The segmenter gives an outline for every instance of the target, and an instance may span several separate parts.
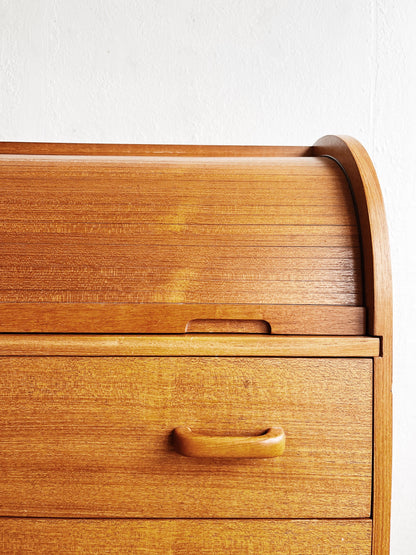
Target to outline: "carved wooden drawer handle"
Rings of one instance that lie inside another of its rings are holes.
[[[230,437],[226,436],[212,436],[195,433],[188,427],[179,427],[173,430],[173,442],[175,451],[183,455],[191,457],[250,458],[272,458],[282,455],[285,447],[285,434],[282,428],[278,427],[269,428],[263,435],[249,437],[239,436]]]

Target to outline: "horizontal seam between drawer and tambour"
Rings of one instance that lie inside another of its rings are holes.
[[[77,516],[73,517],[69,516],[23,516],[1,515],[0,520],[5,519],[20,519],[29,520],[31,519],[53,520],[62,521],[62,520],[95,521],[169,521],[173,520],[178,521],[187,521],[191,520],[198,521],[273,521],[285,522],[308,521],[372,521],[372,517],[310,517],[282,518],[260,517],[172,517],[103,517]]]
[[[197,356],[242,356],[311,357],[331,358],[348,357],[371,357],[380,356],[380,341],[377,337],[335,336],[278,336],[254,334],[250,335],[242,334],[229,335],[225,334],[146,335],[114,335],[20,334],[0,334],[0,356],[47,356]]]

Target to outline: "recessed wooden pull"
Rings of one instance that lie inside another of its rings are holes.
[[[185,333],[242,333],[271,334],[271,325],[266,320],[246,319],[195,319],[188,322],[185,329]]]
[[[272,458],[282,455],[285,447],[285,433],[281,427],[273,427],[268,429],[264,434],[257,436],[236,436],[232,437],[226,436],[215,436],[205,435],[193,432],[189,427],[179,427],[173,430],[173,442],[175,451],[183,455],[191,457],[230,458]]]

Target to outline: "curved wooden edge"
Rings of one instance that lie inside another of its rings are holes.
[[[354,138],[343,136],[325,136],[316,142],[313,149],[315,155],[332,157],[340,164],[349,179],[358,214],[361,235],[363,254],[365,262],[364,279],[365,300],[368,311],[368,331],[370,335],[377,335],[388,340],[392,332],[392,295],[390,258],[388,234],[384,205],[380,187],[374,167],[368,154],[362,145]]]
[[[381,191],[374,167],[367,152],[357,140],[346,136],[325,136],[316,142],[313,148],[314,156],[330,156],[341,165],[349,179],[358,215],[364,261],[364,280],[365,302],[368,312],[368,334],[380,337],[382,342],[382,356],[374,360],[374,456],[373,509],[373,554],[382,555],[389,553],[391,486],[392,448],[392,290],[390,257],[387,224]]]
[[[173,429],[173,444],[176,452],[189,457],[206,458],[274,458],[282,455],[285,447],[285,433],[281,427],[273,427],[266,430],[266,432],[258,436],[212,436],[194,432],[189,427],[183,426]]]

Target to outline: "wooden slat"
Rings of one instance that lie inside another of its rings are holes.
[[[284,181],[293,176],[319,176],[328,178],[332,174],[336,180],[342,179],[342,173],[334,171],[334,164],[330,160],[317,157],[264,157],[260,156],[246,157],[205,157],[192,156],[188,157],[140,156],[117,156],[83,155],[79,156],[33,155],[12,155],[0,154],[0,163],[4,177],[8,177],[19,169],[19,177],[42,175],[49,174],[49,178],[54,177],[48,173],[57,167],[62,177],[78,175],[86,178],[101,175],[109,177],[120,175],[137,177],[142,176],[150,178],[162,175],[166,180],[182,176],[200,180],[217,175],[222,180],[237,176],[239,180],[248,180],[253,176],[258,176],[263,179],[269,177],[274,181]]]
[[[326,206],[302,206],[302,213],[300,214],[299,206],[293,205],[266,206],[246,205],[242,211],[234,212],[232,206],[215,206],[215,213],[210,205],[199,206],[195,205],[181,205],[181,211],[164,210],[152,211],[151,206],[137,206],[133,210],[130,204],[119,204],[115,206],[104,205],[100,206],[100,216],[93,210],[84,204],[78,207],[73,206],[71,212],[61,206],[49,204],[49,210],[45,210],[44,204],[35,205],[33,202],[29,208],[20,204],[14,207],[11,200],[0,207],[0,217],[3,222],[26,222],[32,218],[40,222],[78,222],[99,221],[104,224],[110,222],[133,224],[142,223],[148,224],[152,223],[172,225],[177,225],[190,220],[195,224],[202,225],[217,225],[219,218],[229,224],[242,225],[259,225],[264,224],[271,225],[275,224],[292,226],[296,225],[355,226],[355,219],[352,212],[346,212],[344,208],[333,206],[329,212]],[[54,215],[50,214],[53,207]]]
[[[261,283],[258,284],[259,290],[254,294],[249,282],[233,296],[235,303],[248,304],[267,304],[271,302],[278,304],[284,299],[286,303],[296,304],[301,294],[304,302],[312,305],[317,304],[335,305],[338,301],[347,306],[356,306],[359,295],[350,293],[346,284],[341,288],[330,282],[323,282],[309,283],[279,282],[280,291],[274,292],[272,284],[266,283],[264,289]],[[209,303],[214,305],[218,303],[225,304],[229,299],[229,290],[225,281],[214,284],[204,283],[205,293],[192,288],[192,282],[177,283],[172,285],[168,282],[152,289],[142,290],[138,292],[128,290],[120,285],[123,290],[123,297],[126,303],[158,303],[169,302],[173,304]],[[82,303],[86,302],[97,303],[118,303],[120,296],[119,290],[101,292],[106,282],[99,287],[100,281],[92,291],[88,289],[81,291],[68,289],[63,281],[63,290],[52,290],[45,294],[40,289],[30,290],[26,289],[16,290],[0,289],[0,293],[3,298],[3,302],[16,303],[28,301],[30,303],[42,302],[59,303]],[[321,296],[326,295],[324,303],[320,303]],[[186,285],[189,283],[189,291]],[[160,331],[154,328],[154,332]],[[272,294],[268,293],[271,288]]]
[[[256,266],[249,266],[252,262],[258,265],[265,259],[268,263],[268,271],[272,270],[274,264],[278,267],[293,263],[302,258],[306,264],[316,264],[315,269],[319,268],[322,260],[323,267],[335,260],[359,264],[360,252],[359,248],[327,247],[323,246],[306,248],[302,247],[244,246],[239,247],[237,253],[222,245],[207,246],[203,249],[187,245],[182,246],[177,249],[163,245],[152,245],[152,250],[148,254],[150,263],[155,266],[159,261],[159,267],[178,265],[187,253],[190,259],[187,264],[205,267],[208,262],[215,264],[220,268],[223,263],[229,268],[235,259],[245,269]],[[64,265],[66,261],[65,254],[70,256],[68,265],[80,257],[81,267],[88,264],[88,256],[90,263],[96,262],[98,267],[110,265],[113,255],[117,264],[129,266],[136,260],[145,257],[146,249],[139,245],[131,246],[117,245],[117,252],[102,252],[96,259],[88,248],[88,244],[61,245],[52,253],[46,244],[19,244],[3,242],[0,245],[0,254],[12,256],[14,248],[17,257],[30,257],[35,267],[41,265],[44,256],[46,266],[50,266],[54,256],[57,256],[57,265]],[[41,259],[35,259],[39,252]],[[27,264],[27,258],[23,258]]]
[[[146,207],[159,200],[173,202],[182,206],[212,206],[227,207],[227,200],[224,196],[224,188],[226,184],[229,202],[228,206],[245,204],[249,206],[290,206],[295,203],[301,206],[322,206],[333,205],[339,209],[349,199],[343,182],[318,176],[295,176],[291,178],[284,176],[284,181],[280,185],[275,176],[269,176],[269,181],[258,175],[245,181],[239,176],[228,181],[224,179],[220,181],[218,176],[203,175],[187,181],[184,176],[169,176],[169,180],[163,177],[145,177],[137,170],[137,176],[133,175],[126,177],[111,177],[106,174],[66,177],[63,184],[59,178],[59,189],[56,188],[56,177],[49,179],[42,174],[34,177],[30,173],[26,176],[4,177],[2,171],[2,180],[7,195],[2,202],[9,200],[17,201],[13,194],[22,194],[23,206],[30,198],[30,192],[24,186],[28,179],[33,180],[33,185],[41,187],[53,204],[60,201],[66,203],[71,201],[70,193],[77,192],[77,198],[72,201],[75,207],[85,201],[87,207],[97,207],[101,198],[97,194],[97,184],[101,185],[98,190],[103,196],[118,197],[121,205],[132,203]],[[82,190],[75,184],[81,182],[86,186]],[[153,191],[157,183],[160,187]],[[197,198],[195,188],[198,192]]]
[[[183,257],[189,256],[187,267],[190,276],[197,274],[206,274],[207,278],[214,272],[222,272],[237,277],[239,272],[244,276],[256,275],[257,279],[284,276],[285,271],[294,272],[290,279],[296,279],[297,274],[309,269],[310,273],[309,280],[321,272],[326,272],[328,281],[334,271],[345,272],[346,276],[356,275],[360,270],[359,249],[350,249],[339,247],[249,247],[241,246],[237,250],[222,246],[204,246],[204,248],[192,246],[173,247],[164,245],[153,245],[151,250],[138,246],[117,245],[117,253],[99,252],[92,256],[90,244],[59,245],[52,253],[50,245],[42,243],[30,244],[3,242],[0,246],[0,270],[14,272],[21,268],[25,272],[40,270],[63,273],[69,270],[86,272],[92,269],[104,273],[111,268],[115,271],[123,271],[146,275],[155,270],[167,272],[171,269],[176,272],[183,268]],[[146,256],[147,265],[137,264]],[[326,273],[321,273],[321,280]],[[209,264],[210,273],[206,271]]]
[[[5,516],[117,517],[268,518],[361,518],[370,516],[372,475],[372,360],[366,359],[171,357],[26,357],[2,357],[0,376],[0,464],[1,514]],[[190,426],[194,431],[212,435],[255,436],[274,426],[281,426],[286,434],[286,449],[278,459],[241,459],[232,463],[227,459],[196,459],[177,454],[170,443],[171,431],[178,426]]]
[[[327,246],[346,247],[359,245],[357,228],[353,226],[308,226],[228,225],[184,225],[140,224],[108,224],[97,228],[97,223],[84,224],[74,223],[56,223],[14,222],[11,227],[9,223],[0,223],[0,235],[5,241],[28,244],[48,241],[51,249],[56,244],[62,244],[62,236],[67,243],[86,243],[96,247],[116,244],[133,245],[140,244],[144,236],[150,248],[153,244],[178,245],[225,245],[229,247],[246,246]]]
[[[304,356],[317,357],[321,356],[332,357],[369,357],[378,356],[380,352],[379,338],[366,337],[342,337],[330,336],[326,337],[310,336],[276,336],[241,334],[225,335],[200,333],[181,335],[153,335],[131,336],[95,335],[91,336],[73,335],[44,335],[4,334],[0,335],[0,356],[15,355],[87,356],[248,356],[288,356],[293,357]]]
[[[0,142],[0,153],[4,154],[33,155],[54,155],[59,156],[63,155],[88,156],[184,156],[231,157],[248,156],[295,157],[308,156],[311,146],[258,146],[228,145],[165,145],[111,144],[83,143],[56,143],[34,142]]]
[[[77,519],[0,519],[0,534],[3,538],[3,550],[11,555],[32,552],[40,555],[91,554],[118,554],[125,553],[195,555],[203,553],[224,553],[235,555],[260,553],[264,555],[304,555],[309,552],[318,555],[371,555],[371,520],[313,520],[295,521],[262,519],[258,520],[156,520],[139,520],[125,519],[121,520]]]
[[[194,320],[235,320],[238,324],[240,320],[266,321],[272,334],[287,334],[340,335],[360,336],[365,334],[365,311],[364,307],[297,305],[261,305],[249,304],[245,305],[215,304],[133,304],[29,303],[0,303],[0,332],[53,333],[144,333],[183,334],[187,329],[188,323]],[[213,331],[207,327],[206,332]]]
[[[126,291],[136,291],[138,280],[152,280],[154,269],[129,267],[115,268],[112,276],[106,276],[106,268],[90,267],[84,267],[79,270],[70,266],[57,268],[41,267],[32,265],[27,268],[44,282],[57,280],[61,279],[60,285],[70,289],[72,284],[79,286],[84,282],[98,273],[109,283],[114,280],[113,287],[120,284],[118,280],[122,279]],[[311,272],[315,265],[314,260],[308,270],[306,263],[300,264],[293,264],[291,268],[285,268],[280,266],[274,272],[267,268],[262,272],[251,269],[247,270],[244,275],[249,287],[254,282],[259,289],[272,285],[277,281],[285,281],[292,282],[297,281],[310,283],[319,282],[327,282],[331,283],[344,282],[348,283],[348,277],[354,284],[355,272],[355,267],[345,267],[338,270],[320,269],[315,270],[311,277]],[[0,266],[0,274],[6,284],[9,280],[9,287],[5,286],[5,289],[31,289],[33,285],[33,277],[29,276],[22,278],[17,287],[9,279],[15,276],[16,268],[8,266]],[[235,269],[223,270],[214,268],[205,279],[207,284],[221,282],[235,281],[239,276]],[[180,288],[181,282],[196,289],[199,281],[197,268],[190,268],[187,279],[177,281],[176,286]],[[159,275],[161,280],[167,282],[170,278],[171,270],[163,266],[159,266]],[[306,268],[299,268],[302,264]],[[65,269],[65,276],[61,275]]]

